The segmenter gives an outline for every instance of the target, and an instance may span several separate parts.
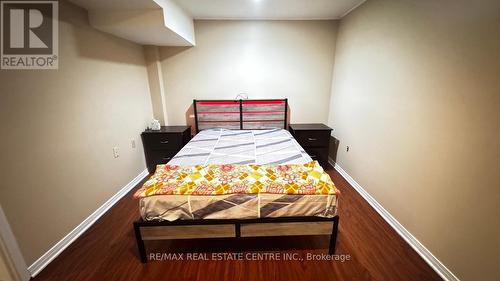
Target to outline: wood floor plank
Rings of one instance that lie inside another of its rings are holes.
[[[262,280],[395,280],[442,280],[420,257],[334,169],[328,171],[341,193],[339,212],[340,218],[339,233],[336,253],[350,255],[351,259],[345,262],[333,261],[267,260],[263,261],[245,260],[214,260],[200,261],[188,260],[152,261],[142,265],[139,260],[133,233],[132,222],[138,219],[138,202],[131,196],[138,186],[123,198],[39,274],[33,281],[55,280],[59,281],[108,280],[139,281],[146,280],[229,280],[253,281]],[[243,253],[280,253],[297,254],[305,259],[308,253],[320,254],[326,253],[329,236],[289,236],[274,238],[246,238],[242,244]],[[230,239],[203,239],[205,240],[153,241],[146,241],[147,252],[171,253],[186,254],[191,252],[204,253],[209,257],[213,253],[233,253],[238,247],[237,242]]]

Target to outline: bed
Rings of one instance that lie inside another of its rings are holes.
[[[186,192],[182,187],[188,184],[194,185],[200,178],[206,183],[207,174],[217,170],[218,177],[209,180],[220,182],[222,175],[238,175],[232,179],[236,187],[243,182],[248,183],[247,189],[255,182],[277,182],[289,180],[280,178],[279,174],[287,177],[291,173],[281,173],[281,169],[290,167],[300,170],[298,174],[308,173],[318,177],[327,177],[324,181],[331,180],[317,163],[310,158],[288,131],[284,130],[286,126],[287,104],[286,100],[194,101],[197,134],[165,165],[158,165],[155,173],[134,196],[139,199],[141,219],[133,224],[141,261],[147,262],[144,241],[167,239],[222,238],[244,239],[248,237],[295,235],[330,235],[329,255],[334,253],[339,220],[337,213],[338,199],[338,192],[305,192],[301,189],[276,192],[262,189],[257,192],[232,192],[228,186],[220,192],[216,189],[203,193],[199,187]],[[171,176],[175,174],[176,180],[168,184],[166,178],[175,178]],[[296,178],[293,182],[300,183],[302,179]],[[179,174],[185,175],[179,182]],[[238,179],[239,174],[248,176]]]

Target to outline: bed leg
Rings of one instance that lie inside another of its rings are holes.
[[[139,222],[134,222],[134,229],[137,245],[140,257],[141,264],[142,263],[147,263],[147,259],[144,242],[142,238],[140,230],[140,226]]]
[[[334,217],[333,224],[332,233],[330,237],[329,247],[328,254],[331,255],[335,254],[336,245],[338,230],[339,219],[338,215]]]
[[[241,224],[239,223],[235,223],[235,228],[236,246],[236,253],[238,254],[242,253],[241,244]]]

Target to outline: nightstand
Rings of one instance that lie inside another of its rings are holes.
[[[191,126],[162,126],[160,130],[157,131],[148,129],[141,134],[148,171],[153,174],[158,164],[166,164],[175,154],[179,152],[182,147],[190,140]]]
[[[313,160],[317,160],[325,169],[328,167],[328,162],[329,142],[332,129],[324,124],[316,123],[309,124],[289,124],[289,130],[294,137],[305,150],[309,154]]]

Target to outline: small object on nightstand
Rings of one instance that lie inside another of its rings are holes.
[[[161,124],[160,124],[159,120],[155,119],[153,119],[150,125],[150,129],[152,130],[159,131],[161,128]]]
[[[165,164],[173,158],[181,149],[184,145],[188,143],[191,137],[191,126],[161,126],[160,130],[154,130],[148,129],[141,134],[148,171],[152,173],[156,170],[156,165]]]
[[[328,162],[329,142],[332,129],[324,124],[318,123],[313,123],[311,124],[290,124],[289,129],[291,133],[299,143],[311,157],[313,160],[317,160],[324,168],[328,168]]]

